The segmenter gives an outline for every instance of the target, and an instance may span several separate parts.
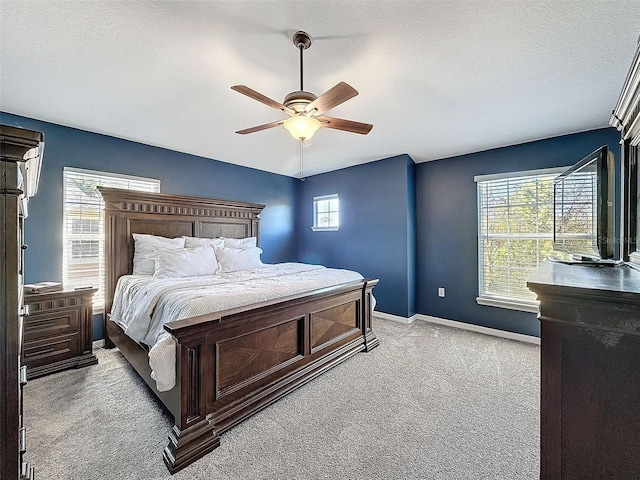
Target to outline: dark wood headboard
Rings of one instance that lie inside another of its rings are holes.
[[[106,275],[105,288],[105,313],[110,312],[117,279],[132,272],[134,244],[132,234],[137,233],[151,234],[167,237],[176,237],[180,236],[241,238],[253,236],[257,237],[259,242],[259,228],[260,214],[265,206],[261,204],[220,200],[171,194],[151,193],[102,187],[97,187],[105,202],[104,220]]]

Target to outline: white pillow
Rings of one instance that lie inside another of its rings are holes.
[[[192,248],[202,246],[221,247],[225,246],[223,238],[212,238],[198,237],[194,237],[182,236],[185,240],[185,248]]]
[[[137,274],[150,275],[154,274],[155,269],[154,260],[149,256],[155,254],[158,249],[174,250],[183,248],[185,243],[184,238],[170,238],[145,234],[133,234],[134,242],[133,274]]]
[[[237,239],[233,238],[229,238],[221,237],[224,241],[224,247],[231,248],[240,249],[244,249],[248,248],[257,247],[257,237],[249,237]]]
[[[264,266],[259,256],[263,253],[262,249],[255,247],[240,249],[223,247],[221,248],[216,248],[215,253],[219,267],[217,273],[224,273],[256,268]]]
[[[194,276],[211,275],[216,273],[218,266],[213,248],[206,246],[171,250],[159,250],[152,256],[155,261],[155,269],[154,278],[170,278]]]

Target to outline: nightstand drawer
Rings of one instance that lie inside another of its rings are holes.
[[[42,314],[35,314],[25,317],[23,333],[24,337],[25,349],[28,343],[41,339],[49,339],[65,335],[76,334],[78,331],[78,322],[79,312],[77,308],[74,309],[64,310]]]
[[[71,335],[60,336],[53,338],[49,338],[34,342],[25,342],[23,351],[24,361],[30,369],[69,359],[78,355],[78,337],[76,333]]]
[[[30,308],[30,314],[24,317],[24,332],[23,361],[28,367],[27,373],[28,379],[70,368],[76,368],[94,364],[98,362],[92,350],[92,297],[97,289],[85,289],[81,290],[65,290],[54,292],[25,295],[24,301]]]

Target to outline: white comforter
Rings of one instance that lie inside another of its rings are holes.
[[[237,272],[206,276],[163,279],[154,279],[150,276],[134,275],[123,276],[118,280],[111,315],[112,319],[121,325],[127,335],[138,342],[151,346],[149,356],[152,375],[160,391],[170,390],[175,384],[175,344],[173,339],[163,328],[163,323],[238,307],[362,279],[361,275],[352,271],[326,268],[322,266],[293,263],[283,263]]]

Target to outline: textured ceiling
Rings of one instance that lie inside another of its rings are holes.
[[[370,123],[375,126],[368,136],[321,128],[304,152],[305,176],[405,153],[421,162],[606,126],[631,62],[640,30],[640,1],[628,1],[326,1],[0,1],[0,110],[12,113],[295,177],[300,169],[298,145],[281,126],[242,137],[234,131],[283,118],[283,114],[231,90],[230,85],[243,84],[279,101],[298,87],[298,52],[290,39],[296,30],[306,30],[314,40],[305,54],[305,89],[319,95],[340,81],[348,82],[361,94],[327,113],[332,116]]]

